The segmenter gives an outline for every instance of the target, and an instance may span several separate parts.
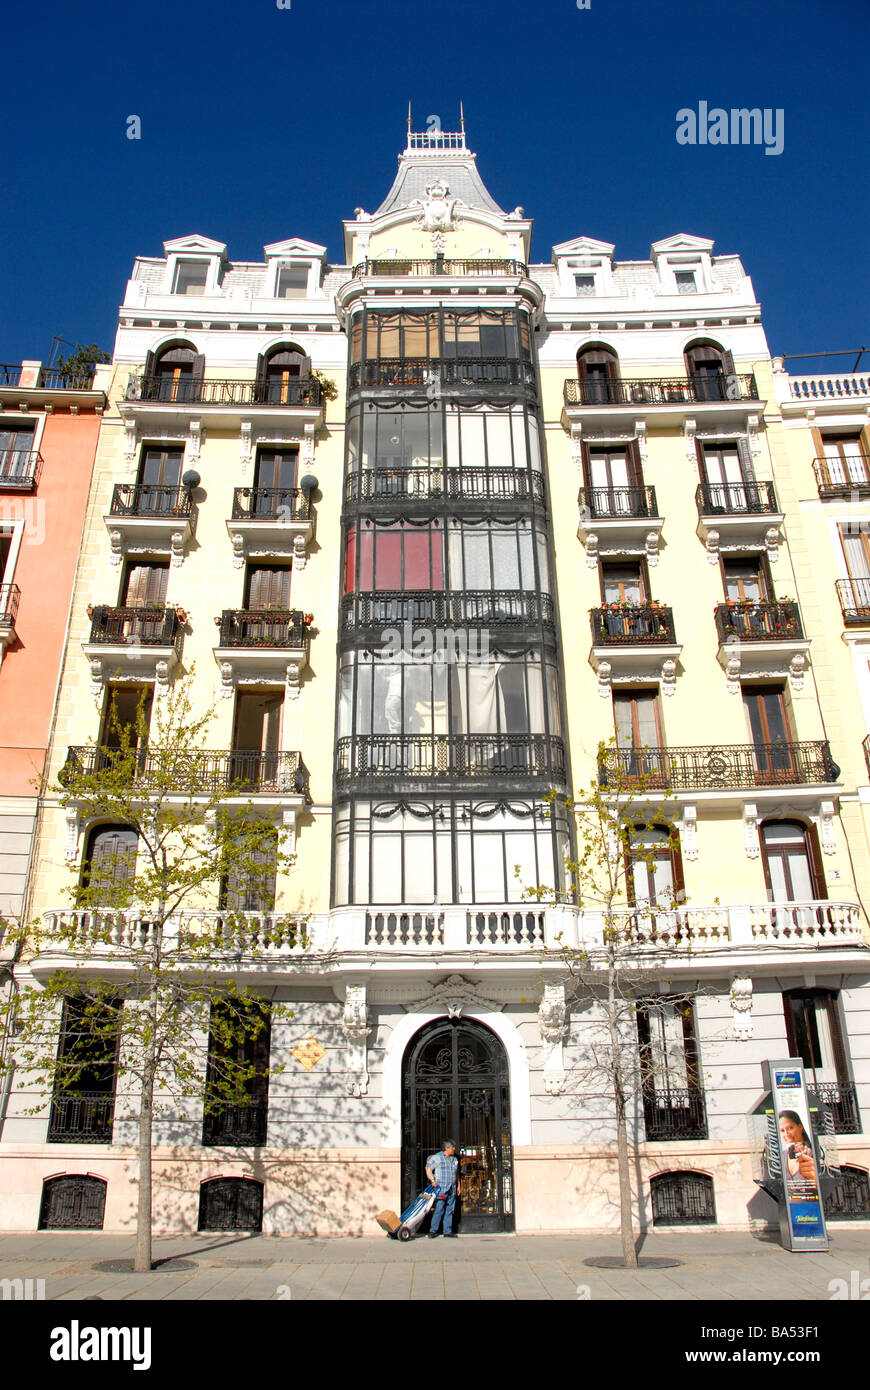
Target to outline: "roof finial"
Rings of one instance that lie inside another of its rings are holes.
[[[411,100],[409,99],[408,107],[407,126],[408,133],[410,134],[412,127]]]
[[[460,130],[464,135],[465,129],[465,122],[463,104],[462,99],[460,102]]]

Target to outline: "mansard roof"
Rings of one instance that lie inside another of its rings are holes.
[[[468,208],[477,208],[501,217],[507,216],[488,192],[477,169],[476,155],[466,149],[464,132],[452,133],[436,131],[422,133],[408,132],[408,146],[399,156],[399,168],[394,182],[385,199],[372,216],[376,217],[407,207],[414,199],[424,199],[426,186],[439,180],[447,185],[451,196],[460,199]]]

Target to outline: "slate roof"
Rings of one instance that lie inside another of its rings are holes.
[[[415,199],[424,199],[426,186],[439,179],[447,185],[450,195],[460,199],[467,206],[485,210],[500,216],[506,215],[487,191],[477,169],[475,155],[465,152],[451,156],[448,152],[435,156],[431,154],[418,155],[413,152],[400,155],[397,176],[385,200],[376,210],[376,216],[407,206]]]

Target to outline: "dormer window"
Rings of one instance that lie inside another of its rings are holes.
[[[593,273],[586,273],[574,273],[575,292],[579,297],[590,297],[595,295],[595,277]]]
[[[282,299],[299,298],[306,298],[308,292],[309,266],[284,266],[279,269],[277,278],[276,291],[276,298]]]
[[[697,289],[696,278],[696,274],[694,270],[679,270],[675,272],[675,279],[678,294],[682,295],[695,293]]]
[[[179,260],[177,263],[172,292],[177,295],[188,295],[195,296],[204,294],[208,275],[208,261],[189,261]]]

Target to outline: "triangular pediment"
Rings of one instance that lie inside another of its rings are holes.
[[[712,253],[714,241],[710,239],[700,237],[685,233],[679,233],[651,244],[651,257],[654,261],[660,254],[678,251],[705,252]]]
[[[164,242],[164,251],[167,256],[174,253],[196,253],[212,255],[216,254],[225,259],[227,249],[227,245],[199,234],[192,234]]]
[[[327,247],[296,237],[292,237],[281,241],[264,246],[264,252],[266,259],[296,255],[314,257],[322,259],[326,256]]]
[[[581,236],[553,247],[553,257],[557,258],[570,255],[597,255],[612,259],[616,244],[607,243],[588,236]]]

